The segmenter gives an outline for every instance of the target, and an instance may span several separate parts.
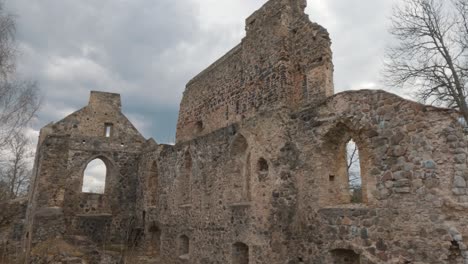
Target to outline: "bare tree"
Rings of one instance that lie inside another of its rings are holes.
[[[357,146],[355,142],[351,140],[347,143],[346,148],[347,170],[348,180],[349,186],[349,190],[351,194],[351,203],[360,203],[363,201],[362,196],[362,183],[360,167],[360,160],[359,151]]]
[[[12,140],[8,142],[7,152],[3,154],[6,158],[1,162],[0,179],[3,183],[5,187],[4,188],[7,192],[8,198],[13,199],[24,194],[27,190],[31,173],[31,163],[28,159],[33,156],[30,141],[21,133],[14,136]]]
[[[0,201],[5,201],[10,199],[9,188],[8,189],[8,185],[2,178],[0,173]],[[0,219],[0,223],[1,225],[1,221]]]
[[[392,19],[392,26],[390,32],[399,42],[387,50],[384,77],[388,85],[416,89],[415,94],[422,102],[458,109],[466,121],[468,118],[467,94],[468,84],[468,2],[464,0],[403,0],[403,4],[395,7]]]
[[[15,62],[17,51],[15,44],[15,21],[13,16],[6,13],[0,0],[0,149],[2,149],[14,138],[16,134],[20,133],[24,127],[31,119],[35,114],[39,106],[38,90],[37,85],[33,82],[19,81],[15,73]]]
[[[349,180],[349,184],[351,188],[354,186],[360,186],[361,184],[359,165],[360,160],[359,159],[359,152],[357,146],[354,142],[350,142],[347,146],[347,171]]]

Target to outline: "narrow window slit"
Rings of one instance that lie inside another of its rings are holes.
[[[109,138],[110,137],[112,136],[113,124],[109,123],[105,123],[105,137]]]

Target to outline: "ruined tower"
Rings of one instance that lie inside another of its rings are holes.
[[[24,251],[28,263],[54,263],[225,264],[319,264],[404,264],[468,264],[468,233],[468,187],[467,142],[457,111],[421,105],[380,90],[361,90],[333,94],[333,70],[329,36],[324,28],[309,21],[304,9],[305,0],[270,0],[246,20],[246,36],[240,44],[188,83],[181,105],[175,146],[144,139],[121,112],[120,95],[93,91],[87,106],[56,123],[52,123],[41,130],[24,231]],[[351,189],[345,148],[351,140],[357,145],[360,155],[360,190]],[[85,188],[86,170],[93,160],[100,160],[105,168],[104,185],[99,192]]]
[[[270,111],[284,107],[296,110],[300,107],[310,103],[320,101],[333,94],[333,67],[330,36],[327,31],[321,26],[310,21],[304,11],[306,4],[305,0],[276,0],[268,2],[246,20],[246,35],[239,44],[205,70],[191,80],[187,85],[180,107],[179,119],[177,127],[177,142],[189,140],[201,135],[207,134],[218,129],[254,116],[261,112]]]

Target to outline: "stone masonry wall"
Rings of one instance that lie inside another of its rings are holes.
[[[146,141],[121,112],[120,95],[92,91],[88,106],[41,130],[23,234],[26,263],[77,263],[200,264],[284,264],[468,264],[468,191],[467,140],[457,111],[421,105],[386,92],[374,90],[348,91],[333,96],[330,40],[325,29],[309,21],[304,13],[305,0],[271,0],[246,20],[247,35],[242,43],[189,83],[182,102],[175,145],[161,145],[151,139]],[[362,189],[359,202],[352,203],[349,187],[346,158],[346,145],[352,139],[359,149]],[[104,194],[82,192],[84,171],[89,162],[99,158],[107,169]]]
[[[462,135],[463,131],[455,111],[424,106],[381,91],[354,91],[340,94],[292,113],[286,108],[264,113],[176,146],[160,145],[151,140],[145,142],[145,147],[139,144],[119,146],[113,138],[89,137],[84,144],[82,136],[57,133],[50,133],[39,146],[36,181],[26,237],[30,239],[30,263],[46,263],[50,261],[87,261],[91,263],[112,263],[120,261],[136,263],[432,263],[464,263],[467,257],[466,244],[468,218],[464,212],[468,207],[458,189],[463,187],[458,178],[464,167],[460,161],[466,143],[463,136],[454,139],[452,135]],[[360,149],[363,198],[362,204],[350,204],[348,189],[341,187],[340,174],[346,164],[339,157],[345,151],[343,147],[352,138]],[[103,158],[109,169],[105,195],[82,193],[80,189],[84,166],[95,157]],[[136,137],[134,143],[144,140]]]
[[[451,135],[447,130],[462,132],[457,112],[420,105],[381,91],[357,91],[338,94],[322,104],[311,106],[293,114],[283,111],[261,115],[176,146],[154,146],[143,154],[140,166],[157,163],[158,173],[140,174],[142,212],[135,215],[144,216],[145,232],[139,253],[140,259],[156,259],[163,263],[235,263],[235,244],[247,245],[249,263],[464,263],[467,218],[462,208],[467,208],[452,191],[452,184],[455,178],[456,150],[450,147]],[[330,181],[329,176],[345,165],[336,157],[350,138],[355,140],[360,150],[364,198],[361,204],[351,204],[347,189],[334,188],[338,180]],[[179,249],[181,236],[188,237],[190,246],[187,254]],[[146,197],[159,192],[159,204],[148,205]],[[148,183],[155,174],[159,179],[158,189],[148,189]],[[181,201],[180,190],[189,191],[190,202]],[[190,167],[186,167],[187,155],[191,157]],[[188,168],[190,176],[188,182],[185,176]]]
[[[185,141],[253,116],[259,112],[276,109],[285,106],[295,109],[302,105],[325,98],[333,94],[333,65],[331,61],[331,42],[327,31],[322,27],[310,21],[304,11],[306,1],[286,0],[268,1],[263,7],[246,20],[246,36],[241,43],[212,65],[189,82],[186,89],[180,106],[179,119],[177,127],[177,142]]]
[[[121,258],[121,248],[125,247],[138,228],[134,219],[136,192],[137,166],[142,144],[146,141],[120,111],[120,95],[92,91],[89,105],[58,122],[47,126],[42,130],[38,147],[35,168],[36,174],[33,179],[25,237],[25,247],[29,254],[28,261],[39,263],[71,258],[69,261],[84,255],[88,261],[97,261],[108,258]],[[106,167],[105,189],[103,194],[82,192],[83,174],[89,162],[96,159],[102,160]],[[105,255],[108,253],[90,254],[98,247],[107,247],[107,251],[117,256],[111,257]],[[110,126],[107,136],[105,129]]]

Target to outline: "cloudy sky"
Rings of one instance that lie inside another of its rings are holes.
[[[17,16],[17,38],[21,52],[18,71],[23,78],[39,81],[44,98],[43,106],[33,127],[36,131],[47,123],[60,120],[66,115],[86,105],[91,90],[97,90],[122,93],[124,112],[146,137],[153,137],[159,142],[174,142],[179,103],[186,83],[195,75],[237,44],[244,35],[244,19],[264,4],[266,0],[59,0],[5,0],[6,9]],[[319,23],[328,29],[332,36],[335,68],[335,91],[364,88],[384,88],[379,82],[384,49],[390,38],[387,33],[392,6],[398,0],[309,0],[307,11],[311,20]]]
[[[83,192],[92,193],[100,193],[100,194],[104,193],[106,176],[107,169],[105,164],[101,159],[96,159],[88,163],[84,173],[82,189]]]

